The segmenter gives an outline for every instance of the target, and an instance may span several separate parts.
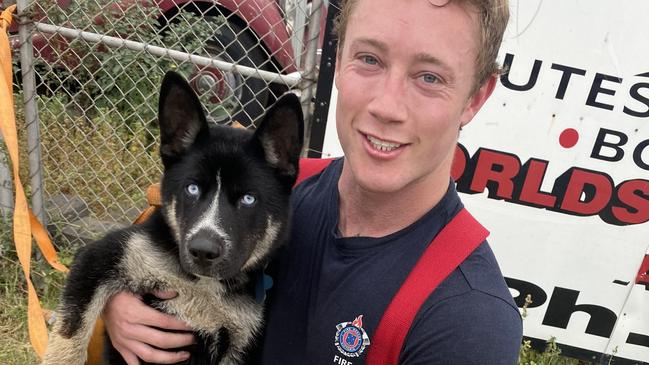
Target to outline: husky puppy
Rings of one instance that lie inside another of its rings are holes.
[[[189,323],[195,330],[199,342],[189,350],[193,356],[185,364],[240,364],[262,324],[262,306],[253,295],[256,279],[274,250],[287,239],[290,214],[289,197],[298,172],[298,161],[303,141],[303,116],[298,98],[291,93],[281,97],[266,114],[255,132],[221,126],[209,127],[200,101],[183,77],[171,71],[164,76],[159,100],[160,154],[164,168],[162,180],[162,207],[144,223],[110,233],[102,239],[80,249],[73,262],[57,311],[57,319],[51,332],[43,365],[83,365],[86,360],[86,351],[93,328],[107,300],[118,292],[148,293],[154,290],[174,290],[179,296],[169,300],[153,300],[152,305]],[[107,341],[106,363],[121,364],[123,360]]]

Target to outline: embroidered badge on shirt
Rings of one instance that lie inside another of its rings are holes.
[[[354,321],[341,323],[336,326],[337,331],[335,337],[335,345],[340,352],[346,356],[351,357],[359,357],[365,349],[365,347],[370,345],[370,341],[368,335],[362,327],[362,319],[363,315],[359,315]]]

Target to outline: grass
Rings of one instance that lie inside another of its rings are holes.
[[[0,217],[0,334],[0,364],[15,365],[36,364],[37,360],[29,342],[27,326],[27,288],[23,273],[15,251],[11,234],[11,225]],[[42,305],[46,308],[55,308],[64,278],[63,274],[34,261],[32,271],[32,279],[41,298]],[[70,262],[72,256],[70,252],[61,252],[60,257],[65,264]]]
[[[96,110],[90,116],[84,111],[78,113],[70,112],[73,102],[69,99],[56,95],[51,97],[41,97],[40,111],[42,115],[42,147],[43,169],[46,173],[45,190],[49,192],[55,191],[77,194],[92,204],[91,209],[98,214],[102,207],[110,207],[117,200],[123,200],[127,203],[144,202],[142,190],[157,180],[160,174],[155,138],[157,134],[151,121],[133,120],[126,122],[124,116],[111,110]]]
[[[32,364],[37,361],[30,346],[27,334],[27,327],[26,314],[27,304],[25,292],[25,286],[23,283],[22,273],[17,262],[3,254],[0,261],[0,331],[3,335],[0,338],[0,363],[5,364]]]
[[[553,337],[548,342],[544,351],[543,352],[539,352],[533,349],[529,340],[524,340],[520,351],[518,364],[521,365],[588,365],[589,363],[566,357],[561,356],[561,351]]]
[[[519,354],[518,365],[588,365],[590,363],[561,356],[561,350],[558,346],[554,337],[552,337],[547,343],[544,351],[540,352],[533,349],[530,340],[523,340]],[[528,294],[525,299],[525,303],[521,311],[521,315],[524,321],[528,315],[527,310],[529,305],[533,302],[530,294]]]

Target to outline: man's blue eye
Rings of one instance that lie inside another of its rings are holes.
[[[246,207],[249,207],[255,204],[256,200],[255,196],[254,196],[250,194],[244,194],[240,199],[241,206],[242,205]]]
[[[366,55],[367,56],[363,56],[363,61],[367,64],[371,65],[375,65],[379,63],[375,57]]]
[[[195,184],[190,184],[186,186],[186,191],[190,196],[194,197],[198,197],[200,194],[200,188]]]
[[[435,83],[438,81],[438,77],[432,74],[424,74],[423,77],[424,82],[429,83]]]

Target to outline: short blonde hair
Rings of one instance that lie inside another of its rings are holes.
[[[461,5],[467,6],[467,9],[472,9],[478,13],[479,25],[479,46],[476,58],[476,63],[474,91],[476,90],[493,75],[500,73],[501,69],[496,60],[503,36],[509,17],[509,9],[508,0],[448,0],[445,4],[435,6],[444,6],[452,1],[457,1]],[[340,5],[340,11],[335,21],[334,32],[338,39],[340,48],[344,43],[347,24],[353,10],[359,0],[341,0]]]

